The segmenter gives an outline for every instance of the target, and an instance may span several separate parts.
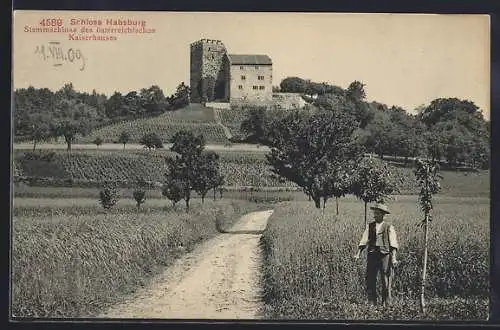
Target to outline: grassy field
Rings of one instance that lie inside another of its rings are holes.
[[[95,130],[85,137],[78,137],[75,143],[91,143],[96,137],[101,137],[104,143],[117,142],[122,131],[127,130],[130,134],[131,138],[129,142],[138,142],[144,134],[151,133],[155,133],[159,135],[165,143],[172,136],[178,131],[183,129],[191,131],[196,134],[203,134],[207,142],[218,143],[226,143],[227,139],[222,128],[216,122],[214,118],[213,109],[193,104],[183,109],[165,113],[156,117],[144,118],[114,124]]]
[[[263,207],[255,203],[228,200],[206,201],[204,205],[193,200],[191,212],[187,215],[182,205],[175,208],[166,205],[164,201],[154,202],[148,201],[140,211],[135,210],[133,200],[121,200],[115,209],[105,212],[95,200],[69,199],[48,200],[38,199],[22,202],[15,206],[13,219],[12,274],[12,313],[19,317],[82,317],[95,314],[110,304],[120,300],[122,296],[144,285],[165,266],[169,265],[179,256],[192,249],[195,244],[217,234],[219,230],[226,229],[243,214]]]
[[[334,203],[328,204],[324,214],[315,208],[311,202],[283,203],[277,207],[262,238],[265,258],[264,273],[264,285],[266,305],[266,317],[282,319],[426,319],[439,320],[486,319],[489,308],[489,198],[436,197],[433,223],[430,229],[428,275],[426,291],[428,310],[426,316],[419,313],[418,298],[423,250],[423,231],[416,226],[422,218],[415,196],[406,196],[390,203],[392,214],[386,219],[395,225],[400,243],[398,258],[400,262],[396,270],[393,288],[395,304],[387,310],[370,307],[366,302],[364,280],[366,264],[365,251],[362,260],[354,261],[353,257],[364,227],[363,203],[353,200],[341,200],[340,215],[336,217]]]

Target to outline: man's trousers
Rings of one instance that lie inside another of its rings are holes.
[[[391,253],[383,254],[378,251],[373,251],[367,253],[367,263],[366,282],[368,297],[369,301],[375,304],[377,303],[377,277],[380,272],[382,279],[382,303],[389,303],[391,299],[391,292],[393,273],[393,269],[391,259]]]

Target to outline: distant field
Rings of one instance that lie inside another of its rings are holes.
[[[395,271],[394,286],[394,305],[390,308],[373,308],[366,303],[364,280],[366,267],[365,252],[359,262],[352,259],[363,230],[363,203],[353,200],[342,200],[340,204],[340,215],[336,217],[334,203],[328,204],[324,214],[310,202],[282,203],[275,210],[263,235],[265,261],[264,274],[265,282],[266,318],[289,319],[358,319],[408,320],[419,319],[444,320],[486,320],[489,308],[489,238],[490,198],[471,198],[436,197],[433,221],[430,226],[428,278],[426,290],[428,313],[424,315],[419,314],[418,299],[421,272],[423,231],[416,226],[423,217],[415,196],[388,203],[392,211],[387,220],[395,225],[400,245],[398,256],[400,263]]]
[[[86,180],[90,182],[101,183],[106,180],[117,181],[135,181],[139,178],[149,181],[158,182],[163,182],[165,170],[165,157],[171,157],[173,153],[169,151],[149,151],[145,150],[139,151],[76,151],[69,154],[63,150],[54,152],[51,159],[25,159],[24,152],[16,151],[15,172],[21,175],[32,177],[43,177],[63,179],[70,179],[78,181]],[[268,186],[272,187],[295,186],[290,182],[282,182],[272,177],[268,166],[265,162],[264,154],[256,152],[218,152],[221,156],[221,170],[226,178],[226,186]]]
[[[144,118],[122,122],[103,127],[92,132],[87,136],[78,138],[76,143],[91,143],[96,137],[101,137],[105,143],[117,142],[121,132],[127,130],[130,134],[131,138],[130,143],[138,143],[142,136],[148,133],[157,133],[165,143],[172,136],[179,130],[186,130],[191,131],[196,134],[203,134],[207,142],[216,143],[226,143],[227,139],[222,128],[215,122],[213,109],[195,105],[191,105],[187,107],[176,111],[168,112],[156,117]]]
[[[149,181],[162,183],[164,179],[165,164],[164,157],[170,157],[174,154],[167,150],[148,151],[144,150],[107,151],[91,150],[82,150],[74,151],[70,154],[62,150],[50,152],[44,152],[41,159],[27,159],[25,151],[15,151],[14,172],[18,175],[32,177],[53,178],[60,181],[67,181],[67,183],[56,185],[72,184],[77,186],[96,187],[106,180],[134,183],[139,178]],[[217,153],[221,156],[221,169],[226,178],[225,186],[234,187],[243,186],[266,187],[297,187],[294,183],[287,181],[282,182],[273,176],[266,161],[264,152],[222,151]],[[449,171],[442,170],[443,179],[441,194],[453,196],[490,196],[490,171],[471,172]],[[399,180],[401,194],[412,194],[419,193],[412,168],[393,167],[393,173]]]

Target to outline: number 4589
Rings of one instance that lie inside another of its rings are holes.
[[[43,26],[62,26],[63,24],[63,19],[59,18],[49,18],[47,19],[43,19],[40,21],[40,25]]]

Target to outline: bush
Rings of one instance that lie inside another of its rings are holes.
[[[118,201],[120,196],[119,195],[117,188],[113,185],[107,185],[104,189],[100,191],[99,196],[99,200],[101,204],[104,209],[109,209],[113,207]]]
[[[146,194],[145,190],[141,189],[137,189],[133,191],[133,196],[137,204],[137,208],[139,209],[141,204],[143,204],[145,201],[145,194]]]
[[[148,133],[143,136],[139,142],[142,145],[149,149],[158,148],[163,148],[163,144],[161,138],[155,133]]]

